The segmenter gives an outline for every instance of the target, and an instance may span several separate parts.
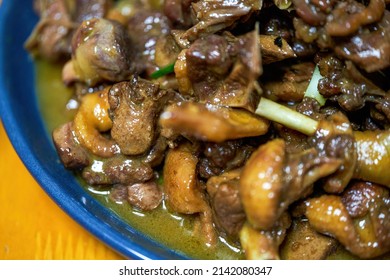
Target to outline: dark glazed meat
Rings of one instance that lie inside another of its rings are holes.
[[[179,28],[188,27],[192,24],[191,11],[191,6],[192,2],[196,2],[192,0],[164,0],[164,5],[163,9],[164,13],[171,21],[176,28]]]
[[[162,197],[162,192],[156,182],[152,181],[147,182],[134,184],[127,187],[128,193],[128,200],[131,205],[137,208],[145,211],[149,211],[155,209],[161,203]]]
[[[71,54],[71,39],[79,24],[83,21],[88,19],[105,17],[112,4],[112,0],[82,0],[77,2],[64,0],[35,0],[34,3],[36,9],[40,15],[40,20],[30,37],[26,43],[26,48],[30,51],[46,59],[54,61],[62,61],[70,58]]]
[[[82,23],[83,21],[88,20],[95,18],[103,18],[107,15],[108,11],[112,8],[113,4],[113,0],[78,0],[76,4],[74,7],[70,7],[74,10],[73,16],[74,20],[78,23]]]
[[[73,169],[81,169],[89,165],[89,156],[87,152],[78,142],[75,136],[74,132],[72,128],[72,122],[63,125],[59,127],[54,130],[52,135],[55,146],[58,154],[62,162],[66,168]]]
[[[158,85],[136,77],[132,77],[130,81],[116,84],[110,89],[109,96],[110,111],[113,122],[111,133],[112,138],[117,142],[123,154],[128,155],[137,155],[145,153],[151,148],[157,137],[157,122],[160,112],[166,103],[175,96],[173,92],[165,91],[159,89]]]
[[[357,31],[362,26],[369,24],[374,23],[378,21],[382,18],[383,13],[385,9],[385,4],[384,0],[370,0],[368,6],[366,7],[356,1],[348,1],[337,3],[337,4],[333,12],[329,18],[326,27],[328,34],[332,36],[346,36],[351,35]]]
[[[135,159],[129,158],[120,155],[109,158],[103,161],[101,160],[95,160],[87,167],[83,169],[82,176],[88,184],[95,185],[105,185],[122,184],[129,185],[147,181],[153,178],[154,175],[153,170],[150,165],[145,163],[141,159],[133,158]]]
[[[245,213],[239,195],[239,179],[241,171],[239,168],[222,174],[219,176],[211,177],[207,182],[207,191],[210,196],[210,202],[213,213],[213,219],[219,229],[223,232],[230,238],[234,240],[238,239],[239,233],[246,219]]]
[[[149,74],[157,69],[154,63],[155,55],[155,50],[157,39],[161,36],[168,35],[170,32],[170,23],[163,13],[154,11],[142,10],[138,10],[135,15],[131,17],[127,24],[127,31],[132,42],[133,48],[137,49],[137,52],[141,54],[137,67],[139,73],[146,70]]]
[[[70,43],[73,30],[75,26],[72,21],[71,16],[68,10],[65,0],[52,0],[48,1],[34,1],[40,4],[36,5],[39,9],[40,19],[39,23],[35,26],[34,30],[27,41],[25,46],[30,52],[47,59],[53,61],[69,58],[71,53],[71,47]]]
[[[196,40],[188,50],[183,50],[178,59],[175,66],[175,72],[178,79],[179,86],[179,90],[182,94],[189,95],[193,95],[202,102],[240,108],[244,108],[253,112],[260,96],[256,91],[256,80],[262,74],[260,47],[260,41],[256,31],[254,31],[239,37],[212,35]]]
[[[364,33],[353,36],[350,40],[342,44],[338,45],[335,49],[335,53],[347,60],[351,60],[367,72],[372,72],[384,69],[390,66],[390,12],[386,11],[382,21],[378,25],[376,29],[368,33]]]
[[[285,69],[281,68],[279,71],[283,72],[276,76],[280,77],[275,82],[275,76],[272,67],[269,75],[271,75],[270,80],[265,80],[263,84],[264,95],[272,98],[276,98],[287,102],[289,101],[296,102],[302,101],[306,90],[313,73],[315,65],[309,62],[304,62],[287,67]]]
[[[117,22],[109,20],[93,18],[93,19],[84,21],[80,26],[73,37],[72,42],[72,57],[73,67],[78,79],[92,86],[105,81],[118,82],[127,79],[130,75],[136,71],[136,66],[132,63],[136,56],[132,46],[132,42],[125,28]]]
[[[162,192],[159,187],[153,179],[151,181],[126,185],[119,184],[114,186],[111,190],[109,195],[110,199],[117,203],[122,203],[126,201],[132,206],[137,209],[141,211],[150,211],[154,209],[159,206],[162,200]]]
[[[243,0],[233,1],[223,0],[219,1],[217,0],[213,1],[201,0],[193,3],[192,8],[198,22],[183,34],[183,38],[192,41],[201,36],[215,33],[232,25],[239,20],[245,21],[245,18],[250,16],[252,13],[260,10],[262,5],[263,0]]]
[[[238,168],[245,164],[245,163],[251,154],[255,149],[258,143],[255,139],[249,138],[247,141],[242,139],[236,140],[232,140],[220,143],[216,143],[206,142],[203,147],[200,156],[199,163],[198,167],[200,176],[207,179],[212,176],[216,176],[228,171]]]

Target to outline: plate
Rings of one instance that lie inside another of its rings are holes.
[[[36,180],[50,197],[69,215],[77,222],[103,242],[127,258],[136,259],[187,259],[188,257],[169,248],[148,237],[125,222],[117,215],[105,207],[88,194],[79,184],[71,172],[67,171],[59,161],[57,154],[39,113],[35,88],[34,62],[22,46],[30,34],[38,19],[32,8],[32,0],[4,0],[0,7],[0,114],[5,129],[11,142],[22,161]]]

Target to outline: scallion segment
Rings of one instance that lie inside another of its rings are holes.
[[[174,72],[174,67],[175,63],[172,63],[152,73],[150,76],[153,79],[157,79],[161,77]]]
[[[305,115],[278,103],[263,97],[262,97],[256,110],[255,113],[267,119],[281,124],[287,127],[300,132],[307,135],[313,135],[317,129],[318,125],[318,122]]]
[[[319,70],[319,68],[316,64],[312,77],[304,95],[306,97],[310,97],[315,99],[319,102],[320,106],[323,106],[326,102],[326,98],[325,98],[319,93],[318,88],[319,80],[324,77],[322,77]]]

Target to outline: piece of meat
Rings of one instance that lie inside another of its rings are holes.
[[[200,37],[205,37],[206,35],[213,34],[221,30],[231,26],[237,21],[241,19],[244,20],[253,13],[261,9],[263,1],[249,0],[240,0],[236,1],[222,0],[201,0],[192,3],[193,12],[197,19],[197,23],[186,31],[183,35],[183,38],[193,41]]]
[[[52,134],[53,141],[61,161],[66,168],[73,169],[81,169],[89,165],[89,155],[87,151],[79,144],[72,128],[72,122],[62,125],[54,130]]]
[[[370,0],[368,6],[363,6],[365,5],[356,1],[344,1],[337,3],[334,9],[330,15],[327,19],[327,22],[325,27],[328,34],[332,36],[344,36],[346,37],[352,35],[362,27],[366,25],[374,23],[380,20],[386,8],[384,0]]]
[[[260,44],[262,59],[262,64],[267,64],[275,62],[294,57],[296,57],[296,55],[291,47],[286,40],[279,36],[271,35],[260,35]]]
[[[325,13],[319,9],[318,8],[312,1],[298,0],[292,0],[294,6],[297,14],[300,17],[307,23],[311,25],[316,26],[324,24],[326,21],[326,13]],[[333,1],[328,1],[331,2]]]
[[[281,101],[290,102],[300,102],[303,98],[306,90],[308,86],[314,70],[315,65],[311,62],[302,62],[304,63],[294,64],[294,65],[281,68],[279,67],[278,73],[276,76],[274,71],[270,71],[270,72],[267,76],[262,78],[264,82],[263,83],[263,91],[265,96],[269,96],[277,99]]]
[[[185,142],[177,147],[168,151],[165,161],[163,174],[164,180],[164,192],[166,196],[166,201],[169,208],[173,211],[186,214],[192,214],[205,211],[208,207],[207,203],[205,199],[205,194],[201,187],[196,175],[196,167],[198,160],[196,153],[196,148],[189,143]]]
[[[380,19],[375,25],[374,30],[366,30],[369,32],[360,32],[341,43],[336,45],[335,49],[335,53],[344,59],[350,60],[361,68],[368,72],[373,72],[384,69],[390,66],[390,12],[386,9]],[[370,1],[370,3],[377,1]]]
[[[356,146],[358,159],[355,170],[354,178],[379,184],[389,187],[390,185],[390,173],[388,173],[386,168],[390,163],[390,155],[388,147],[390,139],[390,134],[389,130],[377,130],[373,131],[355,131],[354,134],[356,141]]]
[[[336,172],[324,179],[323,187],[326,192],[331,193],[341,193],[345,188],[353,176],[355,172],[358,160],[358,156],[356,144],[353,131],[350,123],[347,117],[342,113],[340,112],[330,116],[328,119],[320,119],[318,128],[314,135],[309,140],[319,153],[320,157],[327,157],[332,158],[341,162],[340,166]]]
[[[240,231],[246,219],[245,213],[239,195],[239,179],[241,171],[240,169],[235,169],[217,176],[212,177],[207,180],[207,192],[210,198],[210,203],[213,214],[213,219],[215,224],[222,234],[227,235],[227,237],[233,240],[237,240]]]
[[[133,76],[130,80],[116,84],[111,88],[109,93],[110,115],[113,122],[111,132],[111,136],[118,144],[123,154],[128,155],[139,155],[148,152],[156,140],[158,135],[157,126],[157,122],[161,111],[166,104],[174,95],[172,91],[159,90],[159,85],[143,79]]]
[[[390,26],[385,30],[379,30],[368,33],[370,34],[365,34],[357,35],[353,37],[347,42],[343,44],[338,45],[335,49],[336,54],[345,59],[350,60],[357,64],[361,68],[368,72],[372,72],[384,69],[390,66]]]
[[[191,95],[201,102],[246,109],[253,112],[258,103],[259,97],[257,83],[257,79],[262,73],[260,41],[256,30],[238,37],[227,34],[223,36],[217,35],[210,35],[204,38],[200,38],[193,42],[189,48],[182,51],[179,55],[178,59],[175,64],[175,73],[178,80],[179,90],[183,95]]]
[[[175,28],[180,29],[185,29],[189,27],[193,24],[193,19],[191,15],[191,6],[192,2],[196,2],[193,0],[165,0],[163,5],[163,9],[164,13],[169,19],[173,24]]]
[[[115,21],[99,18],[95,18],[85,21],[79,26],[72,39],[72,61],[74,70],[77,76],[77,80],[84,82],[89,86],[94,86],[106,82],[119,82],[128,79],[130,75],[138,71],[137,64],[133,62],[137,59],[138,55],[133,46],[133,43],[124,26]]]
[[[74,117],[73,126],[77,139],[83,147],[84,147],[93,154],[100,157],[107,158],[119,153],[120,153],[118,145],[110,138],[106,134],[112,127],[112,122],[109,116],[108,111],[109,106],[108,101],[108,97],[109,87],[107,87],[100,91],[99,91],[85,95],[80,99],[80,105]]]
[[[91,162],[91,164],[83,169],[81,175],[86,182],[91,185],[107,185],[120,184],[129,185],[142,182],[145,182],[153,178],[154,174],[153,170],[150,165],[145,163],[139,158],[131,158],[121,155],[117,155],[110,158],[102,160],[95,160]]]
[[[321,260],[325,259],[335,250],[338,243],[335,239],[321,234],[314,230],[307,221],[303,220],[294,220],[290,229],[288,230],[287,235],[281,247],[281,258],[289,260]]]
[[[40,19],[25,44],[25,48],[31,53],[44,58],[50,61],[62,61],[70,58],[71,54],[71,37],[76,26],[73,22],[65,0],[50,0],[46,1],[34,1],[40,3],[36,5],[40,15]]]
[[[121,204],[127,202],[133,207],[139,210],[144,211],[149,211],[154,209],[158,207],[162,201],[163,195],[161,190],[153,178],[152,180],[144,182],[127,185],[119,184],[114,185],[110,190],[109,194],[109,198],[116,203]]]
[[[81,23],[86,20],[89,20],[95,18],[104,18],[113,5],[113,0],[78,0],[76,1],[71,1],[73,6],[72,9],[72,19],[77,23]]]
[[[155,51],[157,39],[162,36],[169,34],[171,29],[170,23],[167,17],[163,13],[156,11],[144,9],[140,9],[130,18],[126,25],[127,31],[134,47],[140,55],[137,60],[132,62],[133,64],[137,64],[137,72],[141,74],[144,70],[149,75],[158,69],[155,63]]]
[[[146,182],[138,183],[127,186],[127,199],[130,204],[131,205],[143,211],[149,211],[154,209],[159,206],[162,200],[163,196],[162,192],[159,187],[154,180]]]
[[[163,35],[159,36],[156,41],[154,59],[154,63],[159,67],[165,67],[175,62],[181,50],[179,46],[177,44],[174,38],[171,34],[167,35]]]
[[[109,197],[110,200],[118,204],[122,204],[126,201],[128,194],[128,190],[126,185],[116,184],[118,185],[114,185],[111,189],[110,187],[108,198]]]
[[[198,168],[200,177],[208,179],[212,176],[218,176],[224,172],[232,170],[241,167],[246,161],[254,150],[258,143],[255,139],[249,138],[251,139],[246,139],[230,140],[225,142],[219,143],[205,142],[200,154]]]

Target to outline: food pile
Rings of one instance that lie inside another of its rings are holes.
[[[59,156],[65,167],[79,174],[88,185],[109,187],[111,200],[128,203],[141,211],[154,211],[164,201],[169,212],[195,216],[194,234],[199,234],[206,245],[213,247],[221,236],[241,248],[247,259],[325,259],[340,245],[358,258],[378,258],[390,252],[390,12],[388,0],[357,1],[273,0],[119,0],[34,0],[34,7],[40,19],[25,46],[34,56],[63,65],[63,85],[73,89],[78,108],[72,121],[64,124],[53,131],[53,139]]]

